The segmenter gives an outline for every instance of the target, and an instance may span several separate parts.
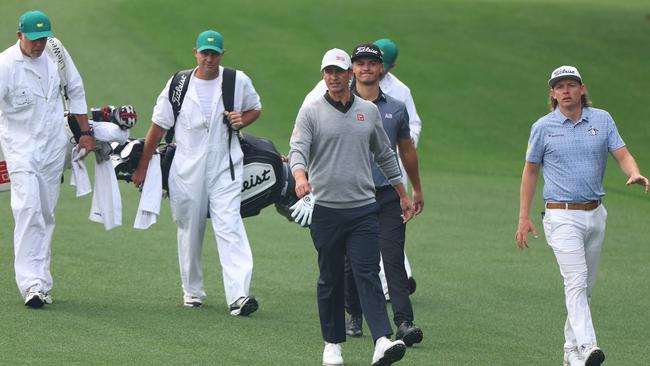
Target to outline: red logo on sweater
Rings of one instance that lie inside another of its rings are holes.
[[[364,121],[365,119],[364,120],[364,115],[362,114],[357,114],[357,120],[360,121]]]

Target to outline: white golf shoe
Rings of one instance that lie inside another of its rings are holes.
[[[392,341],[386,337],[381,337],[376,341],[375,348],[372,360],[372,366],[388,366],[402,359],[406,351],[406,344],[401,340]]]
[[[254,296],[248,296],[244,297],[240,297],[237,301],[230,305],[229,309],[231,315],[236,316],[248,316],[258,310],[259,305],[257,301]]]
[[[191,296],[185,295],[184,298],[184,306],[194,308],[198,308],[202,307],[203,303],[201,298],[196,296]]]
[[[574,347],[570,350],[565,350],[564,357],[563,366],[585,366],[584,361],[577,347]]]
[[[325,342],[325,346],[323,352],[323,361],[322,366],[344,366],[344,361],[343,361],[341,344],[338,344]]]

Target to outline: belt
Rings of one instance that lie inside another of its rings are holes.
[[[548,209],[558,209],[577,210],[581,210],[588,211],[596,209],[601,203],[600,199],[595,201],[593,201],[586,203],[567,203],[549,202],[544,205]]]

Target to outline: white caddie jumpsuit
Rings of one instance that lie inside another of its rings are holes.
[[[42,57],[47,57],[47,87],[43,89],[39,73],[29,66],[17,43],[0,54],[0,143],[6,160],[11,182],[11,206],[15,222],[14,239],[15,265],[16,280],[20,293],[24,296],[29,288],[34,286],[47,294],[53,286],[50,272],[51,240],[55,225],[54,214],[62,178],[67,138],[63,121],[64,112],[59,90],[60,80],[56,63],[44,52]],[[70,112],[76,114],[87,114],[87,108],[82,80],[70,56],[64,48],[68,81],[68,94],[70,98]]]
[[[180,272],[185,301],[190,301],[192,297],[205,298],[201,265],[201,252],[204,237],[208,205],[222,269],[226,301],[229,306],[241,296],[248,296],[253,266],[252,253],[240,213],[243,160],[243,155],[237,138],[233,132],[230,151],[235,171],[235,180],[231,179],[229,163],[227,126],[223,122],[224,108],[221,93],[222,67],[220,67],[217,90],[213,100],[211,120],[207,120],[203,115],[197,93],[191,80],[175,126],[176,151],[169,175],[170,200],[173,218],[178,228],[177,235]],[[250,79],[242,71],[237,71],[235,88],[234,111],[261,110],[260,99]],[[152,118],[154,123],[165,129],[171,128],[174,124],[173,111],[168,99],[171,78],[157,99]]]

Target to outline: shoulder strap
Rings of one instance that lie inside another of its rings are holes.
[[[180,112],[181,107],[189,85],[190,77],[194,69],[190,69],[179,71],[175,73],[170,84],[168,98],[171,105],[174,117],[174,125],[166,132],[165,140],[168,144],[172,142],[174,136],[174,132],[176,120]]]
[[[234,107],[234,95],[236,75],[236,70],[232,69],[233,68],[224,67],[223,71],[222,92],[223,101],[224,107],[226,111],[232,111]]]
[[[67,75],[65,58],[62,44],[58,39],[53,37],[48,37],[46,45],[46,51],[51,58],[57,63],[58,72],[60,79],[60,90],[62,97],[65,109],[68,110],[68,104],[69,98],[67,94],[68,79]]]
[[[224,67],[223,71],[222,92],[223,103],[225,111],[233,111],[234,107],[234,96],[236,76],[236,70],[230,68]],[[228,127],[228,136],[229,158],[229,165],[231,178],[234,182],[234,167],[230,153],[230,150],[232,139],[233,130],[228,119],[225,115],[223,119],[224,124]],[[239,138],[239,131],[235,131],[236,134]]]

